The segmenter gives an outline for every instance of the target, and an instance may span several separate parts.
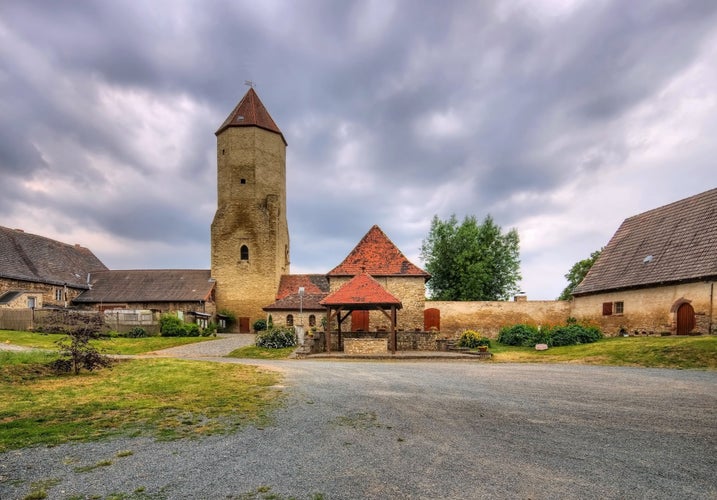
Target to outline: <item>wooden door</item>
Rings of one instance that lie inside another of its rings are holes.
[[[250,318],[248,317],[240,317],[239,320],[239,332],[242,333],[249,333],[251,332],[249,324],[250,322]]]
[[[365,310],[356,310],[351,312],[351,331],[369,331],[369,311]]]
[[[431,308],[424,310],[424,331],[431,331],[431,328],[435,328],[436,330],[440,331],[440,310],[436,308]]]
[[[682,303],[677,310],[677,335],[687,335],[695,328],[695,316],[693,307],[688,303]]]

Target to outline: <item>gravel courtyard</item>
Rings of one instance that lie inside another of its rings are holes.
[[[34,483],[47,485],[48,498],[139,498],[266,498],[313,498],[317,493],[326,498],[717,498],[717,372],[559,365],[499,364],[471,361],[411,361],[391,362],[289,360],[253,363],[282,370],[287,403],[275,415],[274,422],[264,428],[250,427],[232,435],[168,442],[128,438],[92,443],[23,449],[0,455],[0,500],[25,497]],[[112,463],[92,468],[105,460]]]

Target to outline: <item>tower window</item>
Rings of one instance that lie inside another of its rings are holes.
[[[242,245],[240,249],[240,259],[243,261],[248,261],[249,259],[249,250],[247,246],[246,245]]]
[[[294,318],[292,314],[288,314],[286,318],[286,326],[288,326],[290,327],[294,325]]]
[[[242,178],[240,181],[240,184],[246,184],[246,179]]]

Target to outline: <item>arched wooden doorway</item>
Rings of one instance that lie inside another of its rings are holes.
[[[688,335],[695,327],[695,315],[693,307],[689,303],[685,302],[678,307],[676,314],[676,331],[677,335]]]

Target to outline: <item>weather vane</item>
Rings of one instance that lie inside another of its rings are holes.
[[[245,83],[243,83],[251,88],[254,88],[256,83],[250,80],[245,80]]]

